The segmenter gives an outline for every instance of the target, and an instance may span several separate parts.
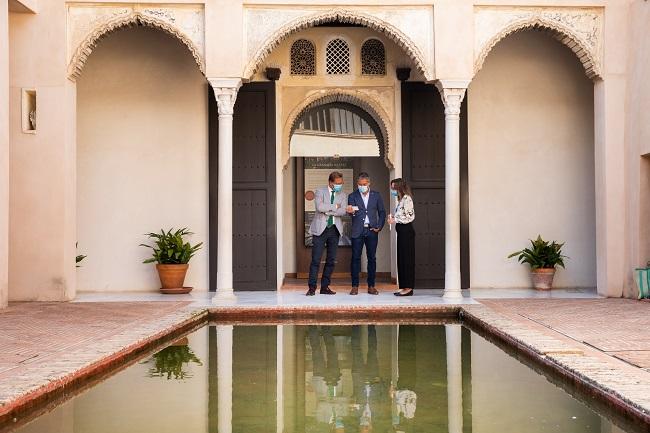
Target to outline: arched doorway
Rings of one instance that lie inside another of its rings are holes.
[[[389,170],[384,161],[385,139],[377,122],[370,113],[358,106],[347,102],[335,102],[312,106],[304,111],[294,124],[290,144],[290,157],[295,160],[295,171],[289,173],[295,176],[296,211],[295,216],[296,238],[296,276],[300,279],[306,278],[311,257],[312,240],[308,229],[314,214],[313,198],[315,189],[327,185],[327,176],[332,170],[340,171],[344,176],[344,191],[349,194],[356,188],[356,179],[360,172],[369,173],[371,180],[371,188],[381,193],[385,204],[390,207],[390,198],[388,194]],[[350,217],[344,217],[344,231],[341,235],[334,277],[349,278],[351,254],[350,243]],[[384,230],[380,233],[377,251],[377,275],[385,282],[390,282],[391,265],[390,234],[388,230]],[[362,262],[362,272],[366,264]]]
[[[524,246],[528,240],[539,235],[566,243],[564,251],[571,259],[567,261],[567,269],[558,271],[554,284],[558,287],[591,288],[596,286],[596,228],[594,108],[593,82],[589,78],[589,71],[572,50],[550,37],[548,33],[532,29],[525,29],[509,35],[495,45],[469,87],[469,195],[472,280],[472,287],[526,287],[529,283],[528,269],[513,261],[504,260],[508,253]]]
[[[207,201],[208,191],[208,175],[205,157],[207,150],[207,82],[188,47],[174,36],[157,28],[139,26],[120,28],[104,37],[90,54],[76,83],[77,95],[77,229],[78,251],[88,256],[77,271],[77,283],[80,291],[98,291],[154,290],[160,285],[154,268],[141,264],[148,252],[137,245],[145,240],[144,233],[171,227],[188,227],[195,233],[192,240],[196,242],[206,241],[208,234]],[[206,246],[193,260],[186,282],[198,290],[206,290],[208,283],[208,250]],[[118,266],[121,272],[114,272],[114,266]]]

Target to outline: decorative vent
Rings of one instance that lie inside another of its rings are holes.
[[[315,75],[316,71],[315,70],[315,46],[311,41],[304,39],[299,39],[292,44],[290,53],[291,75]]]
[[[383,43],[377,39],[369,39],[362,45],[361,52],[362,74],[367,75],[386,75],[386,68],[385,49]]]
[[[334,39],[328,43],[326,51],[326,68],[327,74],[350,74],[350,50],[347,42],[341,39]]]

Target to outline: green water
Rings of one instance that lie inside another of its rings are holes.
[[[489,342],[459,325],[255,326],[233,326],[219,325],[202,328],[150,358],[140,361],[28,423],[15,428],[20,433],[121,433],[382,432],[506,433],[511,432],[586,432],[611,433],[624,432],[606,417],[597,413],[539,374]]]

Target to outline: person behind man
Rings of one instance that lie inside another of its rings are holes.
[[[339,172],[335,171],[329,174],[329,183],[327,187],[320,188],[315,191],[315,214],[309,229],[312,239],[312,257],[310,265],[307,296],[315,295],[317,284],[317,279],[322,253],[326,248],[326,262],[323,270],[320,293],[324,294],[333,295],[337,293],[330,289],[331,274],[334,268],[340,235],[343,231],[343,224],[341,218],[346,214],[347,194],[342,191],[343,183],[343,175]]]
[[[351,295],[358,295],[359,275],[361,268],[361,256],[364,244],[366,248],[367,262],[367,275],[368,293],[374,295],[378,294],[375,284],[376,264],[376,251],[378,243],[378,236],[385,223],[386,214],[382,197],[378,192],[370,190],[370,179],[367,173],[361,172],[357,180],[357,190],[348,196],[348,212],[352,214],[351,242],[352,246],[351,276],[352,284]]]
[[[415,232],[413,226],[415,215],[411,189],[407,182],[400,178],[391,181],[390,186],[391,195],[395,197],[398,202],[396,207],[394,216],[389,214],[388,219],[389,224],[396,224],[397,240],[397,260],[399,291],[394,293],[397,296],[412,296],[415,282]]]

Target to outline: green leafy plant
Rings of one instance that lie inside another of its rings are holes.
[[[149,377],[166,377],[167,380],[173,379],[180,380],[192,377],[191,373],[183,368],[190,363],[194,363],[200,366],[202,365],[200,360],[187,345],[173,345],[165,348],[152,356],[148,362],[154,361],[154,366],[149,369]]]
[[[194,234],[186,228],[175,230],[172,228],[166,232],[162,230],[158,233],[147,233],[148,238],[155,240],[155,245],[139,244],[142,246],[153,249],[152,257],[143,261],[143,263],[174,264],[187,264],[190,260],[202,246],[202,242],[193,246],[188,242],[184,242],[184,237]]]
[[[557,266],[565,267],[564,259],[569,257],[562,254],[563,243],[544,241],[540,235],[534,240],[530,239],[531,247],[510,254],[507,258],[517,257],[518,261],[523,264],[526,263],[530,265],[532,269],[543,269],[554,268]]]

